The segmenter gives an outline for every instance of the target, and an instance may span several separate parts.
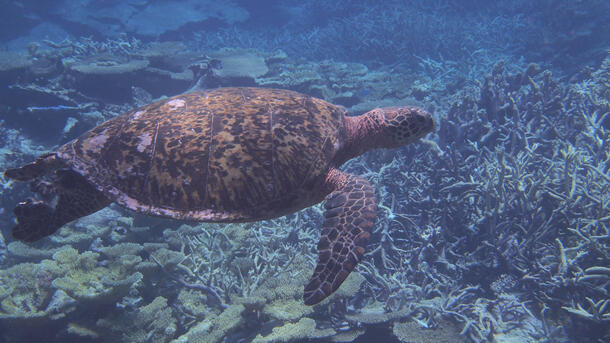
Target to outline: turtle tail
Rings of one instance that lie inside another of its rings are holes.
[[[14,210],[14,213],[19,223],[12,229],[12,235],[15,239],[26,242],[33,242],[41,239],[53,233],[59,229],[62,224],[57,222],[55,217],[53,208],[43,202],[34,200],[28,200],[17,205]]]

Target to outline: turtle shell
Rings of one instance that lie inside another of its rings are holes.
[[[322,200],[325,194],[324,180],[339,146],[345,138],[344,109],[319,99],[287,90],[248,88],[221,88],[185,94],[162,100],[113,118],[61,147],[56,155],[101,191],[110,199],[128,208],[142,213],[203,221],[249,221],[275,217],[309,206]]]

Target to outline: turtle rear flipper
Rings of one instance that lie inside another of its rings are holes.
[[[12,230],[13,237],[19,240],[27,242],[33,242],[52,234],[65,224],[84,216],[94,213],[109,205],[110,201],[104,194],[96,189],[81,175],[71,170],[58,170],[53,185],[58,198],[54,209],[43,201],[29,200],[19,204],[14,210],[18,223]]]
[[[4,177],[18,181],[28,181],[39,178],[51,171],[60,168],[64,166],[64,162],[63,162],[57,158],[56,153],[52,152],[41,156],[33,162],[25,165],[19,168],[7,169],[4,173]]]
[[[374,190],[370,183],[362,177],[346,174],[336,169],[331,171],[327,182],[334,186],[335,190],[326,197],[323,229],[318,246],[318,262],[314,272],[309,282],[304,288],[304,304],[309,305],[315,305],[337,290],[362,257],[365,251],[365,245],[368,240],[376,218],[376,208]]]
[[[17,205],[13,211],[19,223],[12,229],[12,235],[15,239],[26,242],[34,242],[57,231],[61,225],[56,225],[54,222],[54,210],[44,202],[30,199]]]

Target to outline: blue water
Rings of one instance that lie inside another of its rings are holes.
[[[408,146],[365,153],[341,166],[342,171],[365,178],[375,190],[376,220],[363,257],[342,287],[322,305],[304,306],[301,293],[316,264],[324,207],[319,205],[281,218],[246,224],[210,224],[142,216],[115,204],[95,214],[72,222],[40,241],[25,244],[12,237],[17,204],[31,197],[56,206],[57,200],[41,191],[47,184],[0,180],[0,342],[254,342],[356,341],[363,342],[610,342],[610,232],[610,160],[610,1],[476,1],[421,0],[355,1],[59,0],[1,1],[0,6],[0,170],[19,167],[73,140],[94,127],[125,112],[181,93],[225,87],[255,87],[288,89],[328,101],[355,117],[380,107],[417,106],[432,114],[436,130]],[[41,180],[69,188],[70,180],[49,172]]]

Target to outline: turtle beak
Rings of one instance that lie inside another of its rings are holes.
[[[377,109],[382,113],[385,126],[384,130],[379,138],[378,146],[388,148],[400,147],[414,142],[421,138],[433,130],[435,125],[431,114],[421,108],[413,107],[393,107],[387,108]]]
[[[435,123],[432,115],[428,112],[420,108],[415,107],[411,107],[407,109],[410,113],[407,117],[408,124],[406,126],[411,133],[412,137],[412,142],[416,140],[423,137],[435,129]]]

